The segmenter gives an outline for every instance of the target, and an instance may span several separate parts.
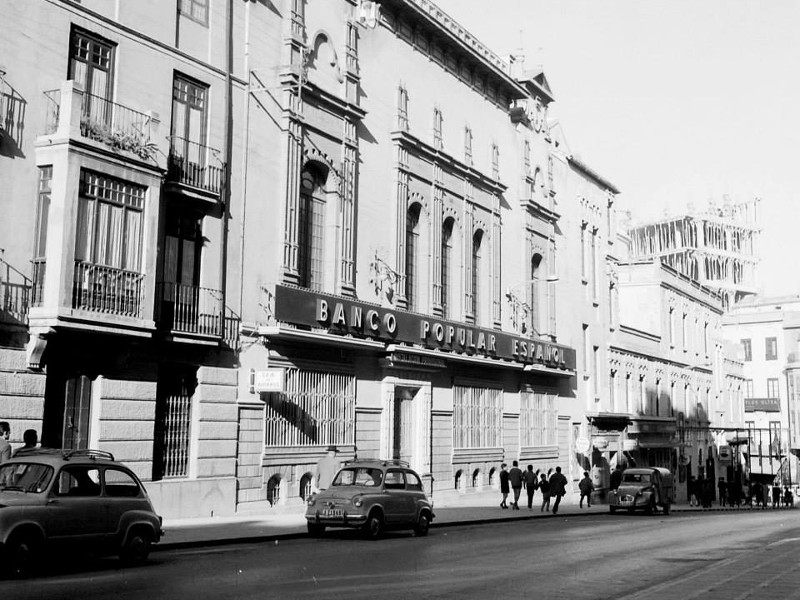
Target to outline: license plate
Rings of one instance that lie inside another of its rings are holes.
[[[631,505],[633,502],[632,500],[626,499],[621,499],[619,502],[620,505],[625,506]]]
[[[326,509],[322,511],[322,516],[325,517],[342,517],[343,515],[343,510],[341,509]]]

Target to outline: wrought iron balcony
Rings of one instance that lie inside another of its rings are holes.
[[[221,290],[161,281],[157,286],[156,293],[158,300],[156,319],[161,327],[175,333],[179,333],[220,338],[229,346],[234,347],[238,344],[239,328],[239,319],[226,308],[223,316],[223,299]]]
[[[26,322],[30,305],[31,293],[31,280],[21,272],[0,257],[0,323],[22,324]]]
[[[115,151],[127,151],[144,160],[155,160],[158,148],[155,142],[158,126],[158,119],[152,114],[143,113],[101,97],[73,88],[70,92],[74,96],[80,96],[80,121],[79,126],[80,136],[101,143]],[[69,119],[69,115],[62,111],[62,90],[52,90],[44,92],[48,101],[45,130],[45,134],[53,134],[65,125],[69,128],[69,123],[62,123],[62,119]]]
[[[142,301],[144,286],[144,274],[124,270],[117,268],[76,261],[74,271],[72,302],[72,308],[114,315],[138,318],[142,318]]]
[[[176,136],[171,136],[168,159],[167,180],[174,183],[218,196],[222,193],[224,182],[224,164],[219,158],[220,153],[217,149]]]

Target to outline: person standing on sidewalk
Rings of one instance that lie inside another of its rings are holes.
[[[515,510],[519,510],[518,502],[521,492],[523,480],[522,478],[523,474],[521,470],[518,466],[518,461],[514,460],[512,464],[512,468],[509,472],[509,480],[513,493],[514,501],[512,507]]]
[[[528,503],[528,510],[532,509],[533,498],[535,490],[539,487],[537,477],[537,473],[533,472],[533,465],[528,465],[526,470],[523,474],[523,484],[527,491]]]
[[[539,488],[542,494],[542,503],[541,507],[540,512],[549,511],[550,509],[550,485],[545,474],[543,472],[540,477]]]
[[[717,486],[718,490],[718,499],[720,507],[727,505],[727,484],[723,477],[719,477]]]
[[[314,480],[315,481],[317,490],[322,491],[327,489],[331,484],[336,474],[341,467],[341,463],[337,457],[338,449],[334,444],[327,447],[327,454],[317,462]]]
[[[557,465],[556,472],[550,477],[550,492],[551,496],[555,496],[555,501],[553,505],[552,512],[553,514],[557,514],[561,498],[565,495],[566,491],[567,479],[561,472],[561,467]]]
[[[506,470],[507,464],[502,462],[501,466],[501,470],[499,474],[500,489],[502,496],[502,500],[500,506],[503,510],[508,508],[506,501],[510,490],[509,487],[509,472]]]
[[[582,508],[584,498],[586,498],[587,504],[587,508],[591,508],[591,494],[594,489],[593,483],[590,477],[588,472],[585,471],[583,479],[579,483],[580,496],[579,507]]]

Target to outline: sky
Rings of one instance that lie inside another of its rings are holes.
[[[548,116],[561,122],[570,151],[620,190],[617,206],[640,221],[682,212],[690,202],[700,208],[712,199],[721,204],[725,194],[735,203],[758,197],[762,232],[760,239],[759,289],[764,296],[800,294],[800,164],[800,35],[800,0],[434,0],[437,5],[500,56],[524,54],[526,69],[542,68],[555,97]]]

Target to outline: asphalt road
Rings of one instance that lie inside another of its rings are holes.
[[[220,598],[332,599],[337,598],[459,598],[630,599],[755,598],[800,599],[800,511],[751,511],[720,513],[688,513],[660,516],[604,514],[432,529],[428,538],[417,538],[404,533],[392,534],[376,542],[363,541],[351,532],[331,532],[322,539],[304,539],[156,552],[146,566],[124,569],[113,559],[74,558],[60,563],[53,559],[45,573],[25,581],[0,581],[0,595],[17,600],[57,598],[93,599]]]

